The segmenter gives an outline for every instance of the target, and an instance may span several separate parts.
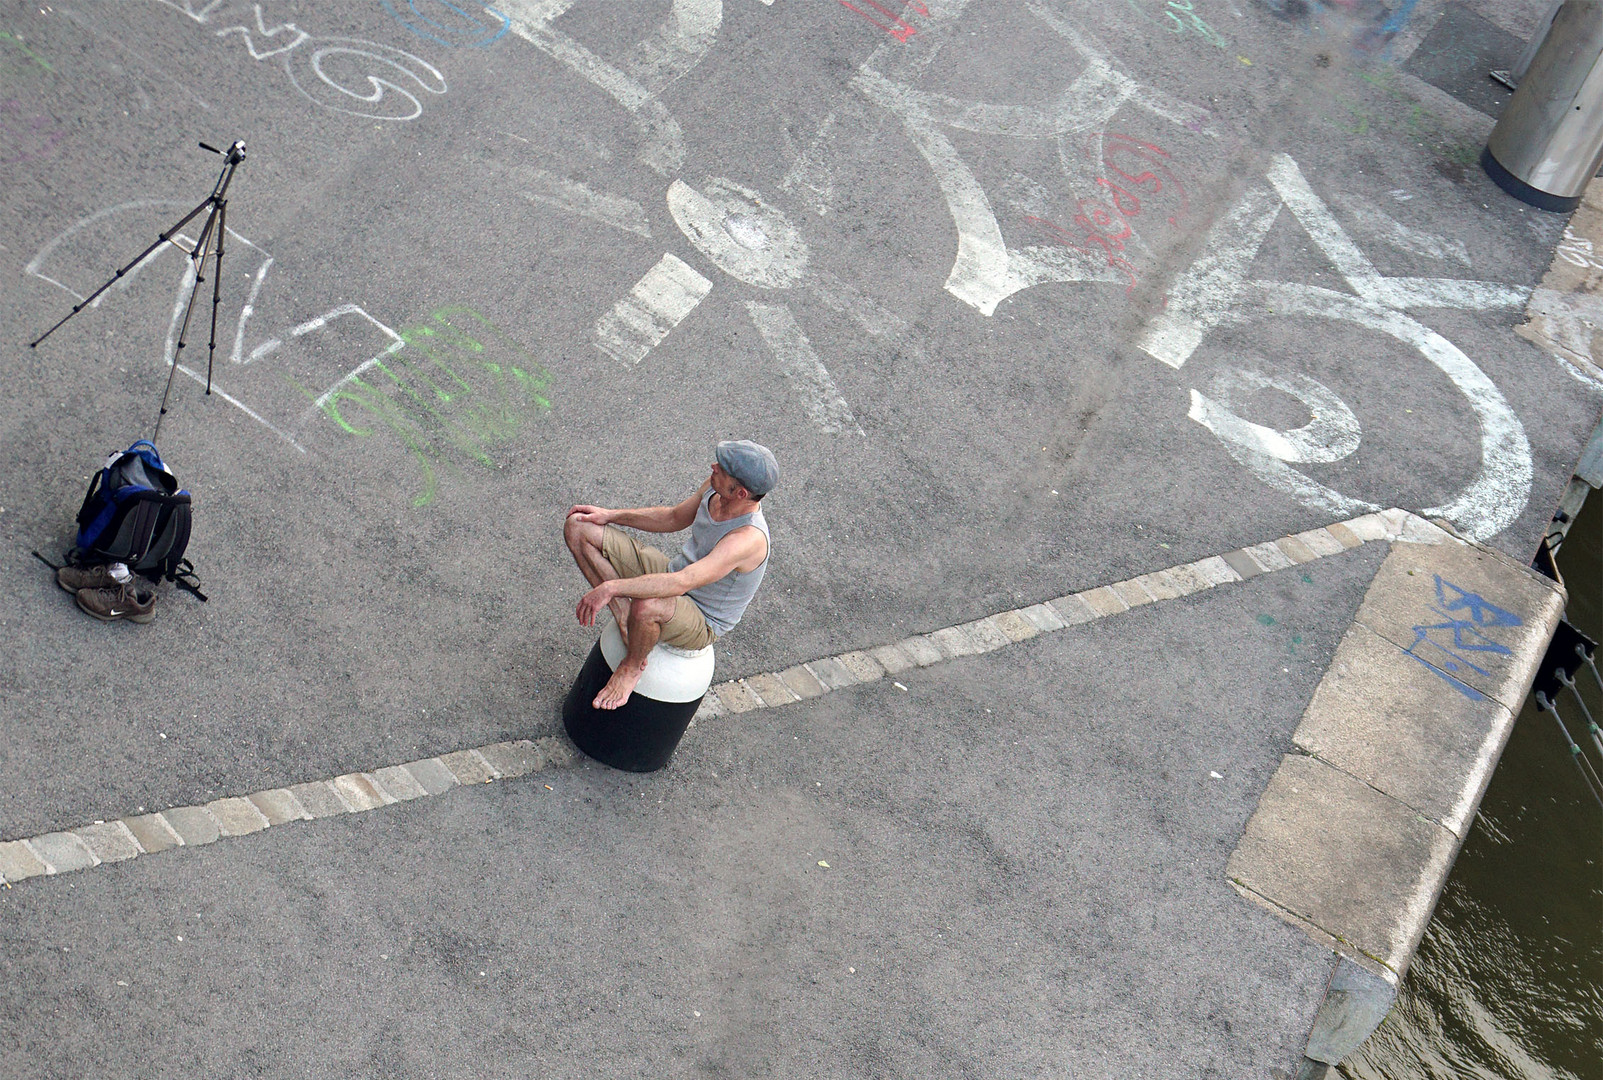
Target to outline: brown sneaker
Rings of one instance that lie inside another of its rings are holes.
[[[153,619],[155,594],[153,590],[139,587],[132,582],[108,587],[80,589],[76,595],[76,602],[83,611],[100,620],[109,622],[124,619],[137,623],[147,623]]]
[[[65,590],[74,594],[83,589],[118,588],[122,584],[110,575],[108,564],[94,566],[63,566],[57,570],[56,579],[59,586]]]

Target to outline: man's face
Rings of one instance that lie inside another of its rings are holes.
[[[715,462],[712,467],[711,486],[723,499],[735,499],[738,493],[745,491],[738,482],[719,465]]]

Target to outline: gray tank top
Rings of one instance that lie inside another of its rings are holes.
[[[709,489],[702,499],[691,527],[691,535],[680,553],[670,562],[669,571],[675,572],[704,557],[726,536],[734,530],[749,525],[757,527],[769,541],[769,551],[760,565],[747,574],[734,569],[722,579],[690,591],[687,595],[698,607],[716,635],[723,635],[738,622],[762,580],[771,550],[771,536],[761,509],[723,522],[716,521],[710,516],[709,504],[714,492]]]

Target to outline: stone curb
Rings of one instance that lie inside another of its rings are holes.
[[[1448,535],[1405,511],[1388,510],[1106,585],[996,613],[889,644],[816,659],[776,672],[758,673],[712,686],[697,712],[696,721],[782,706],[955,659],[983,654],[1152,603],[1174,599],[1348,550],[1371,540],[1441,543]],[[559,736],[465,749],[417,761],[245,794],[24,839],[0,842],[0,885],[67,872],[181,847],[192,847],[281,827],[296,822],[369,811],[404,801],[440,795],[456,786],[487,783],[571,764],[576,750]]]
[[[1239,894],[1301,930],[1335,954],[1336,964],[1309,1036],[1299,1077],[1321,1075],[1364,1042],[1385,1017],[1426,930],[1464,837],[1566,603],[1563,587],[1491,548],[1458,537],[1411,514],[1392,510],[1245,550],[1266,572],[1279,559],[1295,565],[1371,540],[1394,540],[1292,735],[1292,749],[1272,775],[1226,864],[1226,878]]]

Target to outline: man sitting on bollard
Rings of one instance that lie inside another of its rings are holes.
[[[658,642],[689,650],[703,649],[736,624],[762,581],[769,554],[769,530],[758,502],[778,481],[778,465],[769,449],[749,440],[717,443],[712,473],[696,493],[676,506],[615,510],[588,505],[573,506],[565,520],[565,541],[592,589],[580,600],[576,613],[581,625],[592,626],[602,606],[610,605],[628,653],[593,702],[596,709],[616,709],[625,703],[646,669],[647,656]],[[664,534],[690,528],[692,535],[672,562],[660,550],[637,542],[618,525]]]

